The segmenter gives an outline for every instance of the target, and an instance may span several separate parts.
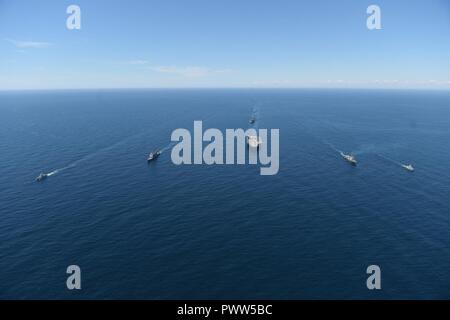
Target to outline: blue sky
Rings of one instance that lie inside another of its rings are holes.
[[[289,0],[163,0],[159,1],[139,0],[96,0],[48,1],[0,0],[0,89],[125,88],[162,87],[318,87],[429,88],[450,89],[450,0],[319,0],[311,1]],[[81,30],[67,30],[66,25],[66,9],[71,3],[81,7]],[[380,5],[382,29],[369,31],[366,26],[367,7],[372,4]]]

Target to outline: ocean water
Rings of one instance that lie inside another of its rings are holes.
[[[0,92],[0,298],[5,299],[338,299],[450,299],[450,93],[433,91],[305,90],[106,90],[99,91]],[[259,128],[280,128],[280,172],[273,176],[261,176],[256,165],[192,166],[171,164],[170,149],[148,166],[146,156],[153,148],[168,146],[171,132],[178,127],[192,130],[194,120],[204,120],[204,128],[247,128],[249,118],[257,109]],[[72,264],[80,265],[82,272],[82,291],[66,290],[66,267]],[[382,291],[369,291],[366,287],[366,267],[372,264],[380,265]],[[357,167],[352,167],[341,158],[337,150],[355,154],[359,162]],[[56,172],[41,183],[33,182],[40,172]],[[404,170],[399,163],[412,163],[417,170],[413,173]]]

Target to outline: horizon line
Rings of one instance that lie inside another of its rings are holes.
[[[75,88],[20,88],[4,89],[0,88],[0,92],[39,91],[100,91],[123,90],[381,90],[404,91],[450,91],[450,87],[446,88],[446,87],[405,87],[400,88],[398,87],[306,87],[249,87],[233,87],[228,87],[107,87],[89,88],[85,87]]]

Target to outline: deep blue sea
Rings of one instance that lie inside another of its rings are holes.
[[[0,298],[5,299],[338,299],[415,299],[450,298],[450,92],[429,91],[327,90],[133,90],[0,92]],[[204,128],[248,128],[250,115],[258,109],[258,128],[280,128],[280,172],[273,176],[261,176],[256,165],[172,165],[169,149],[150,165],[145,160],[152,149],[169,145],[171,132],[177,128],[193,129],[193,120],[204,120]],[[66,287],[66,267],[73,263],[82,269],[82,290],[69,291]],[[381,266],[381,291],[369,291],[366,286],[366,267],[373,264]],[[344,161],[336,150],[354,154],[358,161],[356,168]],[[58,171],[41,183],[33,181],[40,172]],[[411,163],[417,170],[412,173],[402,168],[399,163]]]

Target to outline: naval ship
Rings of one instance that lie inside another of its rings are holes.
[[[157,159],[161,153],[161,151],[157,150],[155,150],[151,152],[148,157],[147,161],[150,162]]]
[[[48,177],[48,174],[42,173],[35,179],[37,182],[42,182],[44,180]]]
[[[347,161],[353,165],[356,166],[357,164],[357,162],[354,156],[353,155],[349,155],[345,154],[342,152],[340,152],[341,156]]]

